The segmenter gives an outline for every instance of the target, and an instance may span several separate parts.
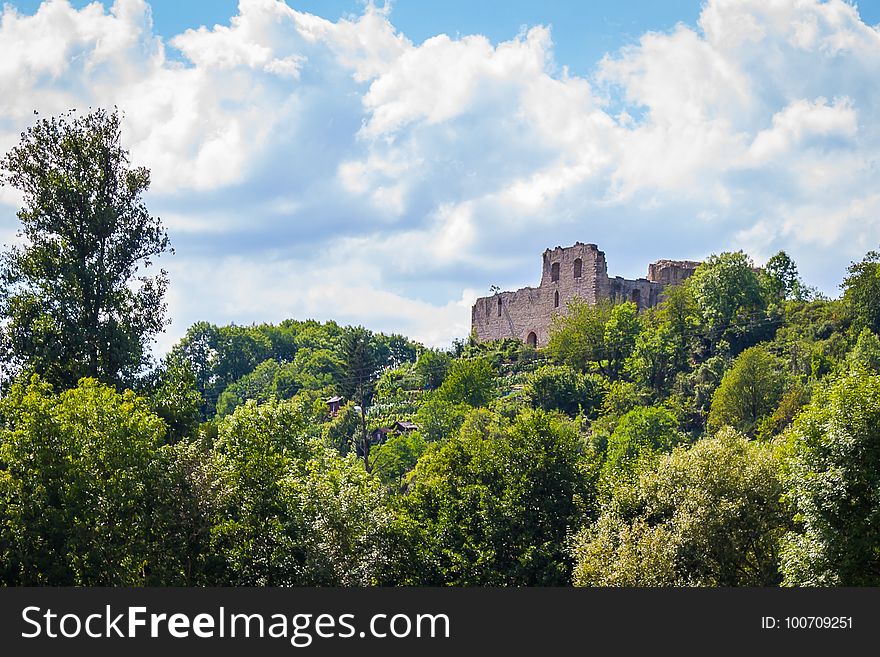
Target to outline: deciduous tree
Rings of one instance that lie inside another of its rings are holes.
[[[16,188],[23,194],[24,204],[20,211],[22,245],[11,247],[3,256],[0,268],[0,314],[6,319],[2,334],[14,368],[29,370],[62,387],[73,387],[80,377],[92,377],[111,384],[129,383],[149,360],[148,345],[166,323],[164,296],[168,280],[164,269],[152,277],[145,274],[154,259],[169,250],[169,239],[159,219],[150,215],[141,197],[151,183],[147,168],[130,166],[128,153],[120,144],[121,133],[119,113],[99,109],[78,117],[72,110],[58,118],[41,119],[22,134],[21,141],[0,160],[3,183]]]

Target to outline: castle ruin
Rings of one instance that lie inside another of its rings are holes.
[[[640,310],[654,306],[659,302],[664,287],[679,284],[692,274],[700,262],[661,260],[649,265],[647,278],[632,280],[608,276],[605,255],[595,244],[584,244],[579,242],[572,246],[544,250],[541,281],[538,287],[527,287],[511,292],[499,292],[491,296],[478,298],[472,308],[472,329],[479,341],[485,341],[513,337],[519,339],[532,346],[545,346],[548,340],[551,320],[554,315],[565,312],[567,305],[574,297],[593,305],[604,299],[616,302],[633,301]]]

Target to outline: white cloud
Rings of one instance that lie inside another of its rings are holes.
[[[545,247],[577,240],[600,243],[611,260],[642,272],[647,261],[662,257],[697,257],[724,249],[748,247],[760,258],[784,247],[811,261],[805,267],[830,294],[849,260],[880,239],[876,185],[880,145],[880,32],[860,21],[856,8],[839,0],[708,0],[696,25],[643,34],[636,43],[604,58],[589,78],[574,76],[555,62],[550,28],[535,25],[497,44],[480,35],[437,35],[416,45],[394,27],[394,11],[367,5],[362,15],[328,22],[276,0],[243,0],[227,24],[186,31],[164,42],[154,35],[149,5],[141,0],[117,0],[108,11],[96,3],[76,11],[64,0],[51,0],[30,17],[5,7],[0,28],[0,147],[10,148],[38,108],[43,116],[78,107],[117,105],[125,111],[124,136],[134,163],[148,165],[154,178],[149,205],[166,220],[175,242],[171,304],[177,336],[195,319],[247,322],[313,314],[405,332],[432,343],[467,334],[471,292],[497,282],[534,284],[539,254]],[[3,190],[4,232],[11,233],[16,195]]]
[[[832,105],[824,98],[820,98],[813,102],[798,100],[793,102],[775,114],[772,119],[772,128],[760,131],[756,136],[749,148],[749,157],[753,163],[759,164],[789,153],[794,149],[804,146],[809,139],[815,137],[838,137],[848,140],[855,139],[857,132],[857,115],[850,98],[835,99]]]

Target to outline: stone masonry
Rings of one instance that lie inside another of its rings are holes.
[[[545,346],[548,340],[551,320],[554,315],[565,312],[568,303],[575,297],[592,304],[604,299],[617,303],[632,300],[640,310],[657,305],[665,286],[679,284],[692,274],[700,262],[661,260],[649,265],[647,278],[632,280],[608,276],[605,255],[595,244],[577,243],[573,246],[546,250],[543,254],[541,282],[538,287],[527,287],[511,292],[501,292],[477,299],[472,309],[472,328],[478,340],[483,341],[514,337],[534,346]]]

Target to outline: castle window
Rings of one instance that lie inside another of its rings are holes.
[[[537,337],[535,332],[530,332],[526,339],[526,344],[534,349],[537,345]]]
[[[579,258],[574,261],[573,270],[573,278],[582,278],[582,260]]]
[[[501,317],[502,313],[502,300],[499,296],[497,306],[498,316]]]
[[[632,291],[631,298],[632,302],[636,304],[638,306],[640,303],[640,290],[637,289]]]
[[[559,307],[559,292],[555,290],[554,295],[554,307],[557,308]]]
[[[551,282],[555,282],[559,281],[560,270],[560,266],[558,262],[552,264],[551,269]]]

